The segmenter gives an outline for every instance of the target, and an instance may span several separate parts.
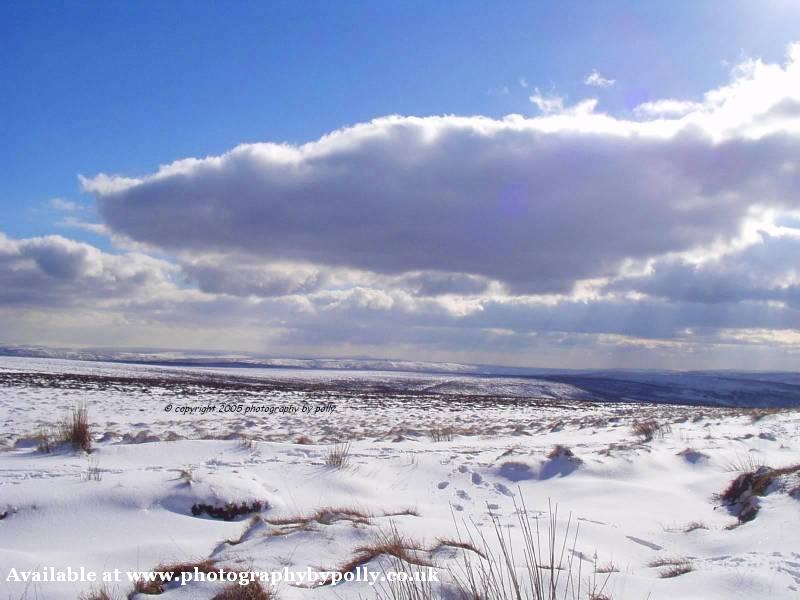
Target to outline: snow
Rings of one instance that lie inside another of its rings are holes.
[[[413,373],[177,367],[3,357],[0,363],[0,514],[8,513],[0,522],[0,598],[74,599],[92,586],[87,582],[22,584],[5,580],[10,569],[149,570],[160,564],[212,558],[220,567],[264,571],[332,570],[352,559],[358,548],[393,530],[419,545],[417,552],[441,567],[444,580],[459,568],[469,551],[440,545],[440,539],[469,536],[497,551],[492,516],[498,519],[504,534],[519,545],[521,533],[516,512],[524,501],[529,514],[547,517],[549,505],[558,505],[558,527],[579,526],[574,552],[585,579],[597,565],[615,565],[603,593],[614,598],[790,599],[800,596],[800,500],[789,493],[800,481],[795,473],[760,499],[761,510],[753,521],[741,524],[715,498],[742,469],[759,464],[782,467],[800,463],[800,410],[784,409],[759,415],[743,408],[587,401],[584,390],[566,383],[535,379],[470,377]],[[79,403],[87,404],[96,444],[90,455],[61,446],[48,454],[37,451],[37,433]],[[164,406],[202,406],[224,402],[271,406],[336,404],[332,414],[165,413]],[[374,598],[376,590],[362,581],[319,587],[280,584],[281,599]],[[268,504],[253,524],[246,514],[229,522],[192,514],[192,505],[257,502]],[[169,584],[163,599],[210,599],[223,588],[220,583]],[[686,559],[694,570],[665,580],[650,562],[662,558]],[[649,417],[666,426],[650,443],[631,433],[632,421]],[[351,457],[345,469],[325,465],[332,443],[351,440]],[[132,590],[125,579],[109,586],[121,599]],[[366,565],[375,572],[393,564],[379,556]]]

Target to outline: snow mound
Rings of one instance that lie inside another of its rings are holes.
[[[583,465],[583,461],[579,458],[567,447],[561,445],[557,445],[548,453],[547,458],[536,463],[516,460],[502,463],[497,471],[498,476],[513,482],[518,482],[528,480],[544,480],[556,477],[566,477],[578,469]]]
[[[227,515],[236,513],[241,506],[242,514],[247,513],[258,512],[274,505],[274,498],[268,489],[255,478],[236,473],[213,473],[197,476],[191,475],[184,477],[179,481],[175,481],[167,495],[159,501],[160,505],[167,510],[181,514],[200,516],[206,515],[232,521]],[[225,512],[217,515],[214,508]]]

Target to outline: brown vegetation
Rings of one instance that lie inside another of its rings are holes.
[[[152,572],[163,575],[158,577],[152,581],[148,581],[141,579],[135,582],[132,594],[139,593],[151,595],[156,595],[164,592],[167,584],[179,578],[182,573],[192,573],[196,570],[203,573],[210,573],[216,570],[214,561],[208,559],[198,561],[192,561],[170,564],[162,564],[155,567]]]
[[[92,440],[87,405],[82,405],[74,408],[71,412],[67,414],[59,425],[60,441],[70,443],[75,450],[82,450],[90,453],[92,445]]]
[[[340,442],[333,445],[326,456],[325,463],[328,466],[337,469],[342,469],[348,466],[349,463],[351,446],[350,442]]]
[[[264,587],[259,581],[249,581],[246,586],[236,583],[227,587],[221,592],[213,597],[212,600],[277,600],[277,595],[270,589]]]
[[[251,502],[231,503],[227,503],[222,506],[216,506],[202,503],[198,504],[194,504],[191,508],[191,512],[193,516],[200,516],[205,514],[213,518],[231,521],[241,516],[260,512],[269,508],[269,503],[256,500]]]
[[[659,572],[659,578],[673,578],[690,572],[694,570],[690,560],[684,557],[672,557],[662,556],[650,561],[647,566],[654,568],[665,568]]]
[[[264,522],[278,528],[269,534],[273,536],[287,535],[295,532],[313,529],[317,525],[329,525],[341,521],[348,521],[356,525],[372,525],[372,519],[380,517],[413,516],[418,516],[416,509],[408,508],[393,512],[373,513],[358,509],[342,507],[322,507],[310,514],[263,519]]]
[[[87,592],[84,592],[79,595],[79,600],[116,600],[112,593],[108,591],[107,587],[102,586],[98,588],[94,588],[94,587]]]
[[[379,535],[373,543],[359,546],[355,548],[355,554],[346,562],[334,570],[343,574],[353,571],[358,567],[364,565],[377,557],[384,556],[392,557],[407,564],[425,567],[434,566],[430,561],[421,556],[428,552],[418,543],[400,534],[393,526],[390,531]]]
[[[759,509],[757,498],[766,494],[774,482],[783,476],[800,473],[800,464],[776,469],[765,466],[761,466],[754,470],[743,473],[732,480],[720,496],[720,500],[737,516],[739,523],[752,521],[757,516]]]
[[[454,433],[453,428],[449,427],[432,427],[429,433],[431,440],[435,442],[452,441]]]
[[[656,420],[651,418],[652,419],[638,420],[634,421],[631,428],[633,433],[638,436],[642,442],[651,442],[656,436],[660,438],[664,436],[664,434],[670,432],[671,428],[669,424],[659,424]]]

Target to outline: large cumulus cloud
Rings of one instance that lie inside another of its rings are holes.
[[[96,305],[111,301],[128,302],[153,296],[174,289],[172,278],[178,269],[175,265],[143,254],[133,253],[118,255],[104,253],[93,246],[56,235],[18,240],[11,239],[0,233],[0,307],[11,305],[26,307],[80,306],[89,303]]]
[[[85,187],[96,194],[102,216],[114,232],[174,252],[245,254],[269,262],[291,261],[395,275],[413,271],[432,271],[470,274],[503,282],[515,293],[565,293],[579,280],[614,276],[626,262],[682,252],[734,239],[753,210],[800,208],[797,190],[800,185],[800,113],[792,108],[800,102],[800,51],[795,51],[786,67],[753,63],[741,68],[732,84],[711,93],[689,114],[674,120],[627,121],[600,114],[571,111],[530,119],[514,116],[499,120],[480,117],[387,117],[337,131],[313,142],[298,146],[269,143],[239,146],[223,156],[179,161],[141,179],[101,176],[85,181]]]

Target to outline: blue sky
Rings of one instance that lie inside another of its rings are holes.
[[[794,265],[800,246],[797,157],[800,144],[800,4],[787,0],[605,2],[7,2],[0,4],[0,215],[0,343],[139,346],[252,351],[275,355],[404,357],[542,366],[596,366],[793,368],[800,354],[800,274]]]

